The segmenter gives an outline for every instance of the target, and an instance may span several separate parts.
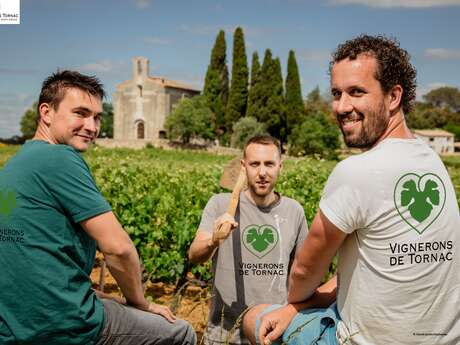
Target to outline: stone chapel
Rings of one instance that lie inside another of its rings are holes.
[[[180,100],[186,97],[191,97],[200,94],[200,90],[194,88],[175,81],[169,80],[161,77],[149,76],[149,59],[142,57],[135,57],[133,60],[133,78],[118,85],[113,96],[114,116],[114,140],[127,140],[144,139],[151,140],[162,139],[166,137],[166,132],[164,126],[165,120]]]

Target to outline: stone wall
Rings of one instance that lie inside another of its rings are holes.
[[[205,151],[214,153],[218,154],[233,155],[241,155],[242,151],[234,148],[211,145],[199,145],[195,144],[185,145],[175,142],[170,142],[169,140],[165,139],[148,140],[148,139],[123,140],[102,138],[98,138],[96,141],[96,145],[106,148],[120,148],[143,149],[149,144],[155,147],[169,150],[186,149],[193,149]]]

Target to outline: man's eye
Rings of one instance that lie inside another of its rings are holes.
[[[349,93],[353,96],[359,96],[364,94],[364,91],[359,89],[354,89]]]
[[[331,94],[334,100],[335,98],[336,100],[340,98],[341,94],[339,91],[334,91],[334,89],[331,93]]]

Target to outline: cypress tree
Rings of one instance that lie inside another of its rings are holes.
[[[229,87],[228,72],[226,61],[226,49],[225,32],[220,30],[211,53],[210,63],[207,70],[204,88],[204,95],[209,107],[214,115],[214,124],[215,130],[221,129],[224,125],[224,115],[228,100]]]
[[[296,125],[301,124],[305,118],[305,109],[302,97],[301,87],[298,69],[294,51],[290,50],[288,60],[286,82],[285,86],[286,92],[286,136],[288,136]]]
[[[232,76],[228,102],[225,114],[225,122],[227,131],[231,130],[233,124],[237,122],[239,118],[245,115],[246,113],[248,90],[248,73],[247,58],[245,48],[244,35],[241,27],[237,27],[234,33],[232,67]]]
[[[286,132],[286,124],[284,108],[283,83],[280,59],[278,57],[272,61],[272,67],[271,69],[273,72],[272,76],[271,89],[267,103],[267,107],[268,121],[266,121],[269,133],[273,136],[279,139],[282,143],[285,142]]]
[[[266,49],[262,66],[259,75],[259,82],[255,84],[254,94],[251,101],[252,101],[254,105],[251,111],[251,116],[255,117],[259,122],[263,123],[267,123],[269,119],[270,115],[267,108],[267,103],[272,91],[273,69],[273,63],[272,54],[270,49]]]
[[[250,88],[248,94],[248,103],[247,107],[246,116],[251,117],[256,117],[255,113],[258,105],[258,99],[259,95],[258,94],[260,90],[260,77],[261,69],[257,52],[254,52],[252,58],[251,71],[251,75]]]

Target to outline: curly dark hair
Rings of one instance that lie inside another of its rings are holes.
[[[412,110],[415,100],[416,94],[416,71],[410,62],[410,56],[407,51],[401,48],[399,43],[396,39],[383,36],[372,36],[363,34],[338,46],[336,50],[332,55],[332,60],[329,66],[329,73],[331,73],[334,64],[348,58],[352,60],[356,59],[360,54],[369,54],[376,58],[378,66],[377,72],[375,77],[380,83],[382,88],[385,93],[389,92],[393,86],[400,85],[403,90],[401,103],[404,113],[407,114]]]
[[[76,71],[67,70],[57,71],[44,80],[40,94],[37,109],[38,117],[40,113],[38,109],[42,103],[48,103],[55,109],[57,109],[60,103],[64,98],[66,90],[70,88],[76,88],[89,93],[102,99],[105,97],[105,92],[102,85],[99,80],[99,79],[94,76],[90,76],[84,75]]]

